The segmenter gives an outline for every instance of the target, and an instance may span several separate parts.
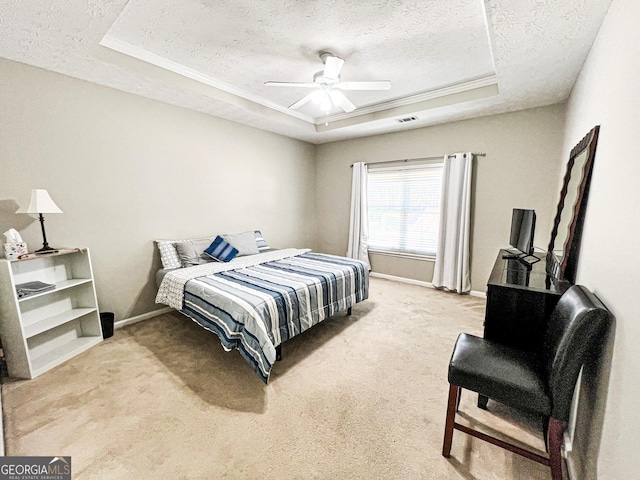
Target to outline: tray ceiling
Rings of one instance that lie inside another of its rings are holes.
[[[315,143],[374,134],[556,103],[566,100],[612,0],[520,0],[379,1],[373,2],[316,0],[223,1],[201,0],[124,0],[68,2],[12,0],[0,3],[0,23],[3,27],[0,56],[266,130]],[[314,74],[323,69],[320,52],[326,50],[346,60],[340,77],[344,81],[391,80],[393,87],[388,91],[345,91],[346,95],[358,108],[349,115],[336,108],[326,114],[311,102],[297,111],[286,108],[308,93],[307,89],[266,87],[265,80],[312,83]],[[410,116],[417,120],[399,123]]]

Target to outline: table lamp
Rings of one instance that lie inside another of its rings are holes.
[[[15,213],[35,213],[39,214],[43,238],[43,248],[35,251],[35,253],[43,254],[56,252],[57,250],[49,246],[47,240],[45,230],[43,213],[63,213],[62,211],[51,198],[47,191],[43,189],[33,189],[31,195],[31,200],[29,205],[26,210],[20,209]]]

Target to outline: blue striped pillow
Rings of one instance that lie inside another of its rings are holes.
[[[217,236],[210,246],[203,252],[208,255],[214,259],[218,261],[224,262],[228,262],[234,258],[238,254],[238,250],[235,248],[221,237]]]

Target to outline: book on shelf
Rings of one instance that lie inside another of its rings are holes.
[[[16,285],[16,291],[19,298],[22,298],[27,296],[36,294],[41,293],[55,289],[55,285],[46,283],[39,281],[33,281]]]

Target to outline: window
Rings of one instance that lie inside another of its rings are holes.
[[[441,185],[443,164],[439,162],[410,167],[369,169],[368,175],[369,249],[380,251],[424,255],[436,255],[439,225]]]

